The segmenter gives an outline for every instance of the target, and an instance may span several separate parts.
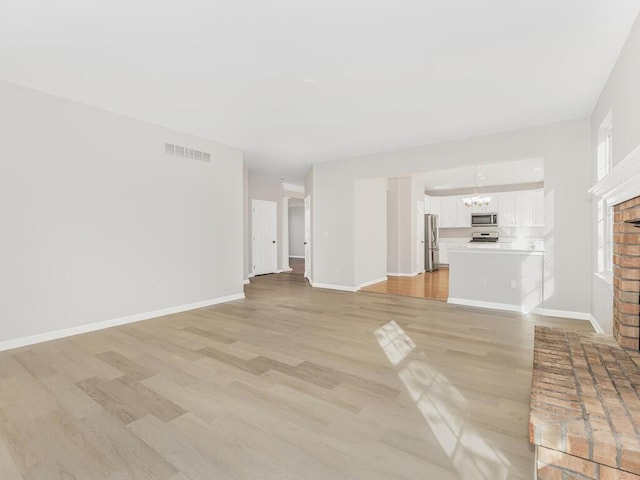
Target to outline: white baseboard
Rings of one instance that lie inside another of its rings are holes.
[[[590,315],[589,321],[596,332],[597,333],[602,334],[606,333],[604,331],[597,321],[593,315]]]
[[[306,258],[303,256],[299,256],[289,255],[289,258],[302,259]]]
[[[335,290],[351,292],[353,292],[357,291],[357,287],[339,285],[329,284],[315,283],[310,284],[315,288],[321,288]]]
[[[385,273],[389,276],[406,277],[413,277],[418,275],[423,272],[402,273],[393,272],[389,272]]]
[[[561,310],[549,309],[537,307],[528,312],[526,311],[524,306],[472,300],[449,297],[447,302],[453,304],[501,310],[523,313],[528,313],[553,317],[566,318],[570,319],[590,321],[594,328],[599,333],[604,333],[591,314],[587,313]]]
[[[560,310],[543,308],[535,308],[529,313],[548,316],[580,320],[584,320],[591,321],[591,318],[593,318],[590,313],[577,312],[571,311]]]
[[[524,307],[519,305],[507,304],[492,302],[478,301],[474,300],[464,299],[449,297],[447,303],[458,305],[469,306],[475,307],[492,309],[510,311],[514,312],[523,313],[524,311]]]
[[[278,272],[276,273],[281,273],[294,271],[293,270],[290,266],[289,268],[285,268],[278,270]]]
[[[77,326],[38,334],[4,341],[0,343],[0,351],[12,349],[71,336],[90,332],[168,315],[196,309],[245,298],[243,293],[231,295],[162,309],[131,315],[114,319],[87,324]]]
[[[381,277],[377,279],[365,282],[358,285],[357,288],[358,290],[362,288],[382,282],[386,281],[387,279],[386,275],[385,277]]]
[[[254,273],[250,273],[249,275],[248,273],[248,277],[249,279],[255,277],[255,274]]]
[[[244,281],[243,279],[243,285],[245,285],[250,284],[250,280],[249,279],[245,279]]]

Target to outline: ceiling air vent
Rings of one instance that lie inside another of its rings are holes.
[[[211,156],[209,152],[206,152],[189,148],[182,146],[168,143],[164,143],[164,152],[169,155],[172,155],[205,162],[210,163],[211,161]]]

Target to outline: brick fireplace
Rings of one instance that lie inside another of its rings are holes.
[[[613,306],[611,331],[600,334],[585,334],[536,326],[530,420],[530,440],[536,449],[535,479],[540,480],[640,480],[640,228],[632,221],[640,219],[640,147],[638,147],[590,190],[598,199],[605,199],[608,205],[614,206],[613,233]]]
[[[629,223],[640,218],[640,196],[618,204],[614,206],[614,245],[613,316],[613,335],[621,346],[636,350],[640,350],[640,224]]]

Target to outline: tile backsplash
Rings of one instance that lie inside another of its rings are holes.
[[[544,239],[544,227],[538,226],[534,227],[513,227],[483,228],[440,228],[440,239],[451,238],[471,238],[473,232],[492,231],[498,231],[500,239],[513,238]]]

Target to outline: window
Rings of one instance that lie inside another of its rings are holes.
[[[597,224],[598,228],[597,241],[597,259],[598,273],[607,275],[611,274],[613,267],[613,208],[609,206],[605,200],[601,199],[598,203],[597,214]],[[612,125],[609,118],[603,124],[600,130],[599,135],[598,155],[597,160],[597,181],[601,180],[610,172],[612,164]]]

